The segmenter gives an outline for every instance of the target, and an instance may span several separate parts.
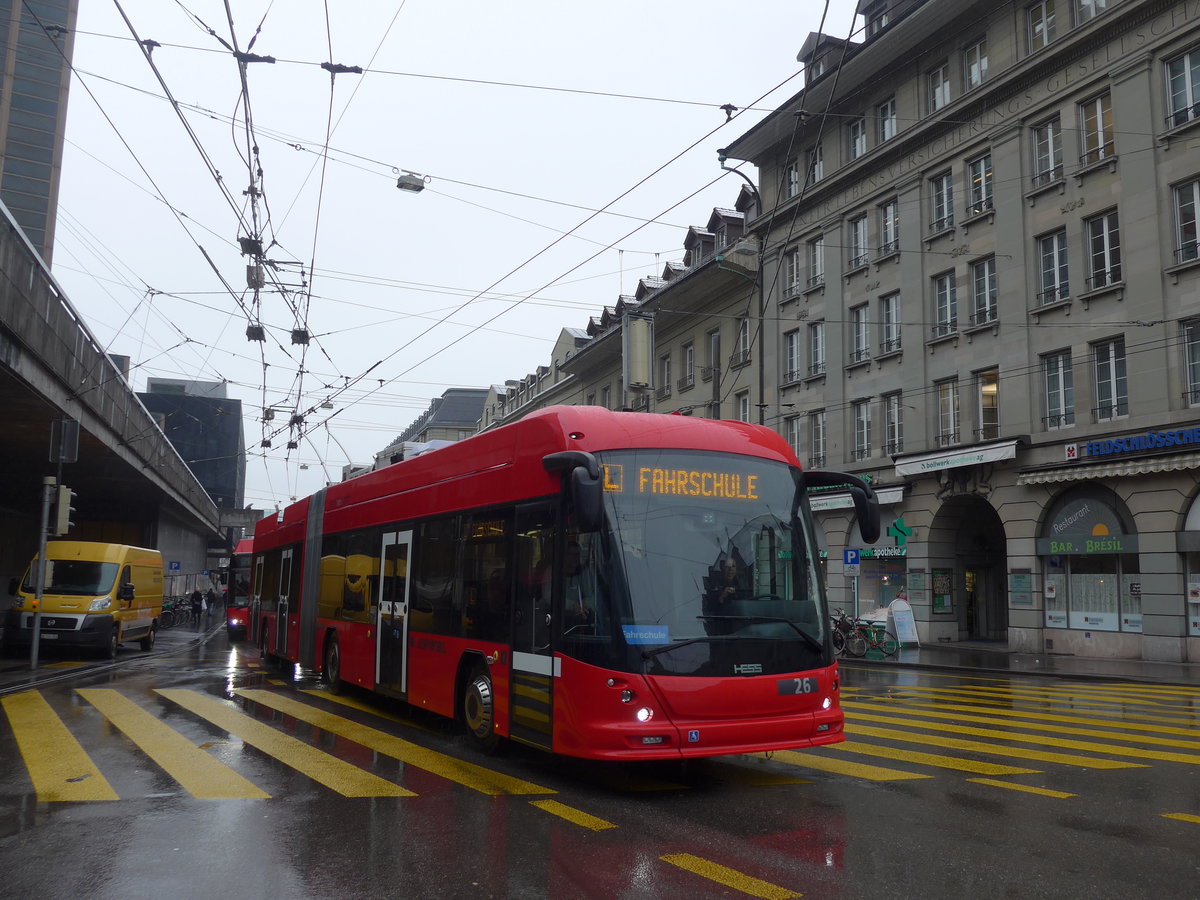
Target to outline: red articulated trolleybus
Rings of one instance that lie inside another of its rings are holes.
[[[471,739],[486,751],[504,737],[571,756],[613,760],[681,758],[804,747],[843,741],[837,662],[832,649],[822,573],[806,491],[814,487],[848,487],[865,541],[879,536],[879,503],[868,484],[849,474],[803,471],[786,442],[768,428],[738,422],[559,405],[507,425],[327,488],[256,523],[251,590],[253,636],[264,656],[320,672],[334,690],[353,684],[463,722]]]

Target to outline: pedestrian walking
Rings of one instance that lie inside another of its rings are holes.
[[[190,605],[192,620],[198,629],[201,622],[201,614],[203,610],[204,602],[204,596],[197,586],[190,596]]]

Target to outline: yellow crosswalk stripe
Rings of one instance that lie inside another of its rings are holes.
[[[255,689],[237,689],[234,693],[257,703],[346,738],[378,752],[485,794],[500,795],[553,794],[557,791],[519,779],[425,748],[370,727],[299,702],[270,691]]]
[[[416,796],[413,792],[352,765],[232,708],[220,701],[188,690],[176,689],[159,689],[159,694],[318,782],[345,796],[356,797]]]
[[[531,805],[592,831],[597,831],[616,828],[615,824],[588,814],[555,800],[549,799],[545,800],[530,801]]]
[[[687,853],[665,855],[660,857],[663,861],[717,883],[751,896],[771,900],[789,900],[803,895],[752,877],[736,870]]]
[[[1086,768],[1105,769],[1114,769],[1146,767],[1142,764],[1107,759],[1097,756],[1084,756],[1036,750],[1022,747],[1003,745],[946,737],[942,734],[930,735],[858,724],[857,716],[854,722],[844,726],[847,733],[865,736],[900,740],[905,742],[926,744],[952,749],[992,754]],[[982,730],[884,717],[866,716],[865,719],[945,732],[974,734]],[[1013,739],[1020,739],[1014,734]]]
[[[48,802],[93,801],[111,801],[120,798],[81,746],[39,692],[28,691],[0,698],[39,801]]]
[[[201,798],[266,799],[270,795],[212,756],[144,709],[112,689],[80,689],[76,692],[97,709],[169,775],[194,797]]]
[[[1071,793],[1063,792],[1040,787],[1010,782],[1006,782],[988,778],[970,778],[966,781],[1007,789],[1060,799],[1067,799],[1078,795]]]
[[[933,777],[927,774],[910,772],[882,767],[862,764],[820,755],[819,751],[776,751],[770,757],[776,761],[800,767],[879,782],[924,779]]]
[[[1011,741],[1070,749],[1082,750],[1086,752],[1188,764],[1200,764],[1200,754],[1174,753],[1153,750],[1142,747],[1128,747],[1115,744],[1107,744],[1080,741],[1064,738],[1043,737],[1038,735],[1021,733],[1008,728],[1007,730],[977,729],[976,735]],[[1114,739],[1136,740],[1131,737],[1127,738],[1107,733],[1102,736]]]
[[[1200,824],[1200,815],[1197,815],[1185,813],[1168,813],[1161,816],[1165,818],[1173,819],[1192,823],[1196,824]]]
[[[299,692],[316,697],[327,702],[334,703],[371,714],[376,717],[429,733],[439,733],[436,729],[418,722],[414,719],[393,714],[381,709],[376,705],[343,695],[336,695],[326,690],[303,689]]]
[[[1035,770],[981,762],[953,757],[931,754],[851,741],[847,741],[836,745],[830,745],[830,749],[845,752],[893,759],[925,765],[975,773],[985,775],[1000,775],[1033,774]]]

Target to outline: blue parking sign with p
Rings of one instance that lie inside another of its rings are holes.
[[[860,562],[860,549],[844,549],[844,565],[858,565]]]

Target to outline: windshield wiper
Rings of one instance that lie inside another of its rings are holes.
[[[641,652],[643,659],[648,660],[662,653],[675,650],[686,646],[701,642],[707,642],[712,640],[716,637],[727,637],[725,636],[704,636],[684,640],[679,642],[662,646],[649,650],[645,650]],[[701,618],[723,618],[721,617],[702,617]]]
[[[813,649],[820,651],[824,650],[824,645],[815,637],[803,629],[797,624],[791,620],[779,617],[770,617],[750,615],[703,615],[696,617],[705,620],[727,620],[748,621],[753,623],[762,622],[773,622],[787,624],[797,632],[802,638],[806,640]]]

